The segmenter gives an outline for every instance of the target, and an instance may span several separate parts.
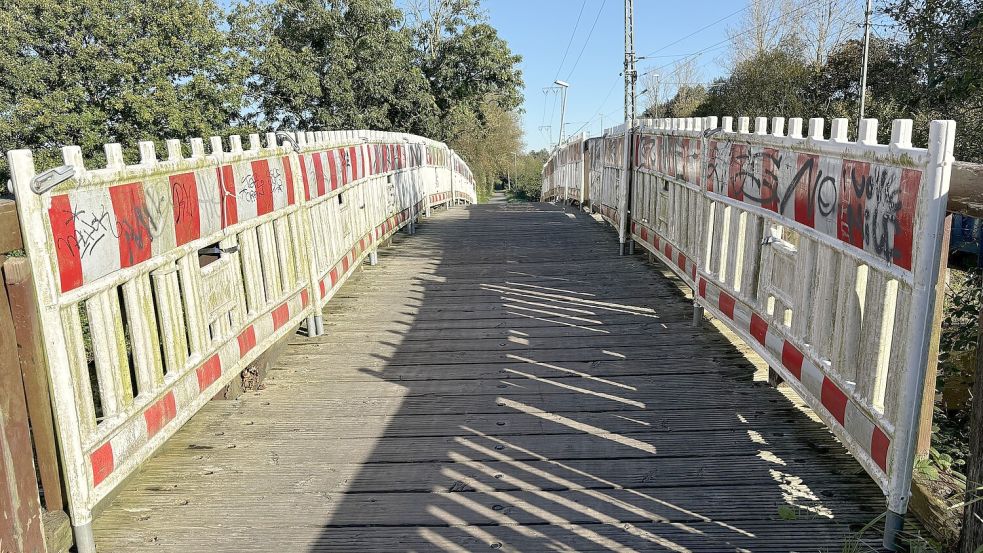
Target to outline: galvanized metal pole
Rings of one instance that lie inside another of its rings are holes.
[[[566,96],[567,86],[561,86],[561,117],[560,122],[559,137],[557,145],[558,149],[563,143],[564,127]]]
[[[619,231],[620,251],[621,255],[633,253],[633,243],[629,232],[631,217],[629,212],[631,193],[631,169],[633,164],[631,159],[632,129],[635,125],[636,115],[636,98],[635,94],[637,75],[635,65],[636,59],[634,45],[633,0],[625,0],[625,47],[624,70],[625,86],[624,109],[624,145],[622,181],[623,196],[620,202],[620,209],[621,227]]]
[[[865,114],[866,88],[870,38],[872,6],[872,0],[867,0],[865,12],[863,57],[860,89],[860,103],[857,124],[859,130],[860,122],[864,118]]]

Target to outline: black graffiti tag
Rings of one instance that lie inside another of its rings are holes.
[[[735,157],[740,164],[736,180],[736,191],[748,200],[763,206],[777,206],[779,213],[788,213],[789,203],[793,201],[799,188],[806,186],[807,210],[809,214],[819,213],[821,217],[827,217],[833,213],[837,204],[838,193],[835,176],[825,174],[818,166],[818,158],[810,156],[798,169],[782,193],[780,177],[784,156],[780,151],[768,151]],[[763,167],[761,178],[757,177],[757,166],[760,162]]]
[[[902,208],[900,185],[894,173],[882,167],[874,166],[872,174],[859,173],[855,165],[849,172],[849,189],[857,201],[848,202],[844,210],[843,224],[851,237],[861,236],[864,249],[872,249],[875,254],[892,263],[899,254],[894,247],[894,240],[901,229],[898,215]]]

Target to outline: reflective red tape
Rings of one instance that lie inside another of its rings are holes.
[[[97,486],[107,477],[111,474],[114,469],[114,462],[112,446],[110,442],[106,442],[90,455],[90,462],[92,466],[93,476],[93,487]]]
[[[144,416],[147,428],[147,432],[149,437],[153,436],[176,416],[177,412],[173,391],[169,391],[165,396],[152,405],[144,412]]]

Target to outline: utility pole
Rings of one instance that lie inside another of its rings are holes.
[[[865,12],[864,35],[862,70],[860,88],[860,101],[857,128],[859,130],[860,121],[864,118],[865,112],[866,88],[871,25],[872,5],[872,0],[867,0]]]
[[[629,213],[631,193],[632,162],[631,158],[632,146],[632,131],[636,121],[636,88],[637,74],[635,66],[636,60],[634,45],[634,17],[633,0],[625,0],[625,41],[624,72],[625,84],[624,107],[624,146],[622,172],[622,180],[620,188],[619,208],[620,224],[619,233],[620,255],[630,255],[634,253],[634,242],[629,233],[631,217]]]
[[[625,123],[627,128],[633,127],[636,116],[635,104],[636,100],[635,95],[635,91],[637,76],[635,66],[636,60],[634,48],[633,0],[625,0],[625,57],[624,66],[625,88]]]

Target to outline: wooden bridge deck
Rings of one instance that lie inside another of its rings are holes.
[[[209,403],[134,477],[94,524],[100,552],[176,551],[283,552],[348,551],[726,551],[838,551],[883,510],[883,495],[824,428],[760,378],[760,370],[712,324],[691,328],[691,306],[675,282],[641,256],[619,257],[611,229],[550,205],[500,203],[446,211],[421,225],[417,236],[403,237],[347,285],[325,312],[326,335],[315,339],[295,338],[262,389],[234,401]]]

